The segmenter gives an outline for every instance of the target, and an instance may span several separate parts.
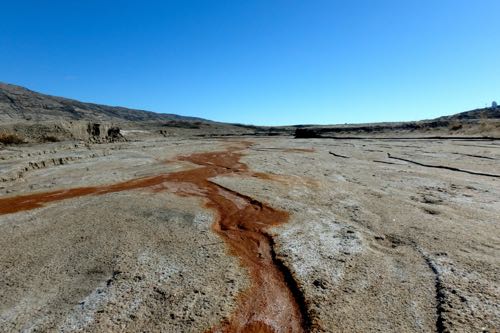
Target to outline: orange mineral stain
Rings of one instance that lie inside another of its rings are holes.
[[[243,147],[231,147],[224,151],[218,152],[198,153],[177,158],[181,160],[190,162],[200,167],[189,170],[132,180],[105,186],[85,187],[42,193],[32,194],[0,199],[0,214],[7,214],[41,207],[50,202],[90,195],[98,195],[129,190],[154,187],[172,191],[182,196],[196,196],[204,198],[206,207],[214,211],[217,217],[212,226],[213,230],[226,242],[232,253],[240,259],[240,263],[247,269],[251,279],[251,286],[241,294],[234,313],[217,326],[210,329],[210,332],[304,332],[306,324],[306,312],[301,298],[296,295],[296,285],[291,286],[289,273],[275,257],[272,238],[266,231],[269,227],[286,223],[289,214],[219,185],[209,180],[215,176],[248,171],[247,166],[240,162],[242,148],[248,147],[250,143],[243,143]]]

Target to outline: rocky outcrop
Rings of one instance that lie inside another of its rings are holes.
[[[16,180],[24,178],[26,174],[32,171],[36,170],[49,168],[68,164],[77,161],[91,159],[108,155],[105,153],[100,154],[98,153],[91,153],[89,154],[81,155],[77,155],[63,156],[46,159],[41,159],[29,161],[26,165],[21,165],[17,168],[13,168],[3,173],[0,178],[0,183],[3,182],[16,181]]]
[[[0,131],[7,133],[13,133],[22,138],[27,142],[37,143],[44,142],[53,142],[69,140],[76,140],[95,143],[126,141],[122,134],[120,129],[116,124],[104,122],[100,123],[96,122],[80,121],[60,121],[58,122],[23,122],[11,124],[0,124]]]
[[[110,124],[88,123],[86,131],[88,135],[86,139],[87,141],[100,142],[106,142],[125,141],[125,139],[120,132],[120,128],[116,126]],[[81,132],[79,131],[76,133],[81,134]]]

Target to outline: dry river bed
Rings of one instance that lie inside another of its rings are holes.
[[[493,141],[447,140],[352,140],[268,138],[235,139],[176,139],[107,144],[57,143],[29,146],[2,147],[0,153],[0,332],[386,332],[495,332],[500,330],[500,143]]]

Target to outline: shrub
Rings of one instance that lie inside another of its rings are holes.
[[[14,133],[10,133],[0,132],[0,143],[7,144],[19,144],[24,143],[24,142],[23,138],[18,135]]]
[[[57,137],[49,135],[45,135],[47,136],[43,136],[41,141],[44,142],[58,142],[60,141]]]
[[[449,129],[452,131],[456,131],[462,128],[463,126],[461,122],[459,120],[455,119],[450,122]]]

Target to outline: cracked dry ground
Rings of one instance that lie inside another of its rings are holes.
[[[381,331],[386,332],[493,332],[500,327],[500,235],[498,231],[500,215],[500,145],[495,141],[439,140],[299,140],[287,138],[253,139],[249,142],[233,140],[171,140],[92,145],[60,143],[2,149],[0,163],[0,307],[0,331],[129,332],[339,332]],[[54,160],[62,163],[41,163]]]

